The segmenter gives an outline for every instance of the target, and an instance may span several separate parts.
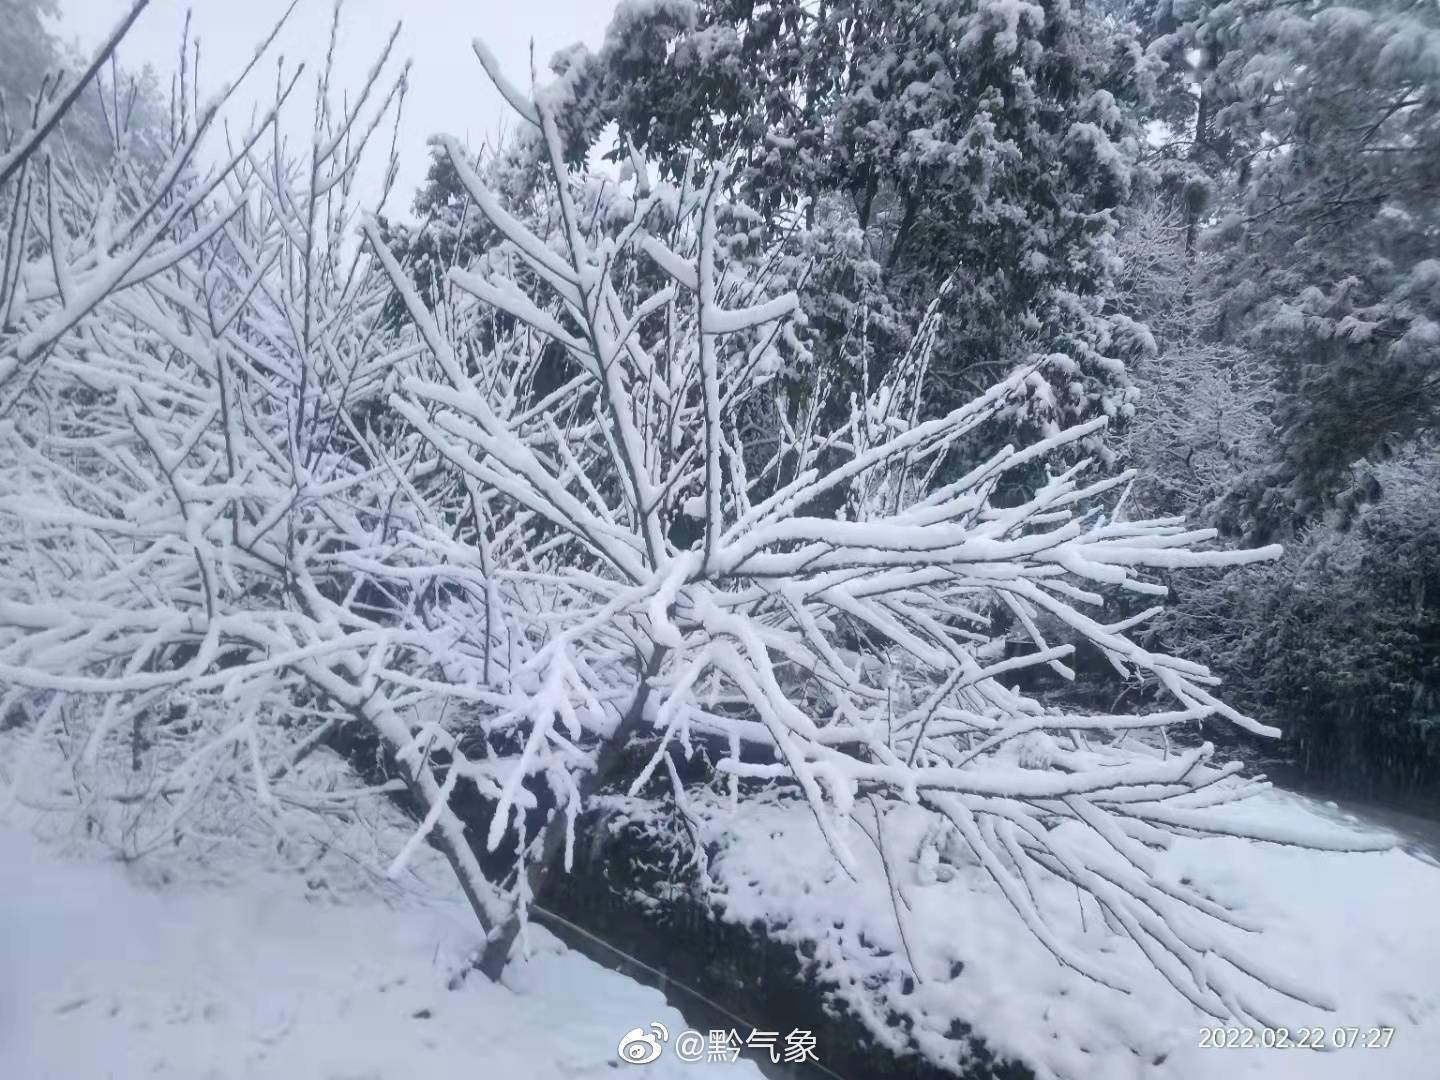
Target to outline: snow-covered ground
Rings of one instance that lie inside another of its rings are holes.
[[[877,848],[861,849],[870,860],[858,882],[837,871],[810,815],[795,806],[752,801],[727,822],[731,837],[712,868],[734,920],[765,919],[783,939],[818,941],[816,954],[851,1007],[880,1025],[892,1010],[908,1018],[916,1036],[936,1057],[955,1056],[962,1045],[944,1036],[954,1017],[971,1025],[999,1055],[1023,1060],[1043,1076],[1112,1080],[1362,1080],[1431,1080],[1440,1075],[1440,865],[1421,852],[1336,853],[1229,838],[1181,839],[1160,856],[1160,873],[1173,881],[1191,879],[1212,897],[1265,928],[1260,933],[1233,930],[1253,959],[1331,998],[1335,1011],[1308,1010],[1259,990],[1297,1039],[1300,1028],[1323,1028],[1326,1041],[1369,1042],[1372,1029],[1394,1027],[1386,1047],[1338,1050],[1202,1047],[1202,1029],[1218,1024],[1185,1001],[1126,939],[1106,929],[1092,901],[1081,924],[1075,896],[1052,879],[1033,881],[1040,905],[1078,948],[1098,949],[1134,990],[1122,995],[1061,966],[1019,921],[981,868],[963,859],[920,858],[918,872],[909,865],[923,845],[904,806],[887,813],[885,842],[900,896],[892,903]],[[1263,834],[1333,833],[1359,823],[1330,806],[1273,788],[1225,810]],[[695,801],[695,810],[723,815],[726,808]],[[907,953],[920,977],[912,984]]]
[[[513,966],[503,987],[475,976],[454,992],[446,984],[475,940],[468,910],[448,897],[387,902],[353,895],[340,902],[306,899],[303,881],[266,873],[240,887],[170,886],[158,889],[117,863],[67,856],[12,823],[0,825],[0,1078],[7,1080],[89,1080],[263,1078],[278,1080],[410,1080],[421,1077],[545,1080],[616,1075],[618,1042],[629,1030],[659,1021],[677,1036],[686,1024],[660,993],[606,970],[532,927],[538,945],[528,964]],[[663,1053],[642,1075],[677,1080],[699,1070]],[[756,1067],[744,1060],[723,1066],[726,1078],[759,1080]]]
[[[615,1054],[624,1033],[658,1020],[673,1034],[686,1025],[659,993],[605,970],[534,929],[537,951],[498,987],[472,977],[456,992],[446,986],[476,939],[468,912],[433,873],[412,895],[308,889],[302,877],[260,870],[240,884],[156,883],[157,871],[107,861],[88,843],[36,840],[30,818],[12,817],[0,829],[0,1072],[8,1080],[164,1077],[406,1080],[420,1076],[481,1076],[520,1080],[629,1074]],[[784,915],[790,927],[777,933],[818,938],[820,957],[875,981],[880,996],[850,987],[852,1004],[887,999],[924,1029],[958,1017],[975,1026],[1001,1054],[1019,1057],[1044,1075],[1120,1080],[1358,1080],[1432,1080],[1440,1048],[1440,866],[1402,851],[1350,856],[1229,840],[1180,840],[1164,857],[1169,872],[1208,883],[1211,893],[1267,924],[1251,945],[1260,958],[1333,994],[1337,1010],[1307,1019],[1326,1028],[1394,1026],[1388,1047],[1330,1052],[1201,1048],[1203,1018],[1125,947],[1093,938],[1141,987],[1129,996],[1102,989],[1055,964],[973,867],[921,863],[917,881],[900,887],[908,942],[922,981],[900,997],[889,977],[902,963],[892,904],[836,873],[807,813],[754,803],[730,822],[738,842],[726,845],[714,868],[735,918]],[[1336,812],[1296,796],[1272,791],[1234,810],[1273,828],[1335,828]],[[664,1054],[636,1074],[658,1080],[721,1074],[716,1064],[684,1064]],[[753,1064],[724,1065],[725,1078],[759,1077]],[[903,828],[886,834],[893,858],[903,850]],[[1102,935],[1092,914],[1088,934]]]

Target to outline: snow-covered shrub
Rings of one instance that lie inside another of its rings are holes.
[[[1284,725],[1293,760],[1304,772],[1361,787],[1386,783],[1433,789],[1440,784],[1440,621],[1440,515],[1434,502],[1440,471],[1429,448],[1413,447],[1391,461],[1357,470],[1356,486],[1371,486],[1377,502],[1359,507],[1343,530],[1326,521],[1311,527],[1279,562],[1222,588],[1206,612],[1192,599],[1168,630],[1189,637],[1225,675],[1240,699]]]
[[[1164,596],[1147,571],[1268,559],[1279,552],[1201,550],[1213,534],[1170,519],[1125,521],[1111,497],[1131,476],[1085,481],[1083,460],[997,505],[995,488],[1101,429],[1101,418],[1023,448],[1007,446],[951,483],[934,480],[945,458],[1029,391],[1035,370],[1024,367],[946,416],[920,420],[928,332],[843,423],[826,430],[784,426],[764,468],[752,470],[736,435],[745,402],[773,391],[772,353],[797,305],[791,295],[753,304],[754,282],[716,257],[717,205],[725,196],[724,170],[682,188],[651,182],[638,158],[630,186],[569,171],[551,98],[528,99],[476,48],[504,95],[548,143],[557,235],[540,237],[506,209],[451,139],[438,140],[475,206],[507,239],[502,251],[448,275],[448,297],[431,311],[370,224],[366,230],[412,317],[425,348],[390,400],[472,491],[480,545],[429,538],[446,573],[465,586],[436,605],[461,642],[448,668],[453,696],[486,703],[480,745],[501,737],[505,747],[450,768],[498,795],[486,842],[518,852],[517,917],[495,941],[500,962],[526,903],[570,863],[577,815],[601,787],[687,806],[677,764],[702,739],[721,748],[714,768],[737,800],[752,783],[787,785],[802,793],[837,864],[854,873],[857,799],[912,803],[964,842],[1029,928],[1062,962],[1109,986],[1124,987],[1102,958],[1073,950],[1031,899],[1035,875],[1054,875],[1091,898],[1194,1005],[1216,1016],[1258,1017],[1268,1010],[1254,983],[1315,1004],[1324,995],[1264,969],[1212,931],[1212,920],[1248,924],[1197,886],[1153,877],[1151,852],[1175,835],[1247,833],[1245,826],[1210,809],[1253,790],[1234,780],[1239,764],[1215,765],[1210,745],[1176,754],[1146,738],[1172,725],[1218,719],[1274,735],[1216,699],[1204,667],[1139,647],[1126,634],[1156,611],[1106,622],[1095,584]],[[1050,646],[1036,621],[1053,617],[1101,651],[1123,675],[1153,680],[1170,699],[1165,709],[1137,715],[1093,715],[1043,706],[1003,686],[1003,674],[1043,663],[1066,673],[1071,646]],[[517,404],[514,390],[558,346],[574,374],[541,402]],[[535,535],[522,564],[486,566],[489,530]],[[1031,635],[1033,651],[1007,659],[990,614],[1002,607]],[[524,651],[497,665],[488,644],[497,607]],[[519,328],[490,347],[478,331],[499,313]],[[556,810],[537,832],[526,809],[549,804]],[[651,739],[649,755],[626,753],[640,735]],[[1304,838],[1259,833],[1255,839],[1302,843]]]

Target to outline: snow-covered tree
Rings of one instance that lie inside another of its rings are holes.
[[[373,794],[315,752],[341,725],[355,725],[390,751],[421,809],[446,807],[430,769],[398,752],[410,741],[389,687],[375,687],[373,669],[402,639],[410,593],[392,591],[350,568],[344,557],[390,545],[383,561],[401,571],[404,554],[393,538],[415,514],[424,464],[387,458],[384,426],[367,409],[396,358],[381,320],[389,283],[353,241],[353,186],[361,156],[377,125],[396,111],[405,80],[382,83],[394,36],[363,84],[337,105],[328,62],[318,79],[314,137],[301,160],[280,157],[274,119],[300,80],[300,69],[281,70],[274,103],[202,173],[194,161],[229,91],[207,101],[182,81],[173,152],[157,181],[142,187],[122,159],[97,179],[55,160],[41,132],[5,194],[24,192],[6,279],[4,331],[0,333],[0,565],[0,714],[23,727],[25,744],[8,793],[53,804],[60,795],[132,857],[188,839],[207,845],[259,830],[308,855],[330,843],[329,824]],[[452,815],[440,820],[436,838],[467,886],[483,879]],[[57,749],[67,767],[58,775],[34,775],[23,762],[49,762]],[[504,907],[475,892],[481,921],[499,919]],[[267,40],[233,86],[261,60]]]
[[[370,224],[366,230],[416,324],[426,352],[391,399],[471,492],[474,544],[430,538],[457,587],[437,602],[433,618],[454,628],[448,693],[479,705],[468,760],[449,767],[496,800],[485,843],[517,852],[516,917],[492,942],[491,964],[499,965],[531,897],[569,865],[578,816],[602,789],[667,800],[684,815],[686,796],[676,763],[703,740],[718,747],[715,771],[737,799],[755,782],[792,785],[802,793],[839,865],[852,867],[857,798],[917,803],[967,844],[1029,928],[1061,961],[1108,985],[1120,985],[1099,956],[1076,953],[1029,898],[1033,875],[1054,874],[1091,897],[1191,1002],[1217,1016],[1261,1017],[1270,1007],[1255,983],[1317,1005],[1324,996],[1259,966],[1213,931],[1214,921],[1248,924],[1199,888],[1154,877],[1151,852],[1177,834],[1248,833],[1210,808],[1253,791],[1206,746],[1175,753],[1145,735],[1212,718],[1273,734],[1222,704],[1204,668],[1138,647],[1126,634],[1156,611],[1105,622],[1098,586],[1163,595],[1146,570],[1254,561],[1276,553],[1200,550],[1213,534],[1170,519],[1127,521],[1112,500],[1129,475],[1087,481],[1079,461],[1002,505],[991,498],[1003,479],[1038,465],[1103,427],[1102,417],[1021,449],[1008,445],[949,483],[936,480],[946,456],[1004,413],[1040,372],[1023,368],[942,417],[922,418],[940,296],[906,352],[839,426],[786,426],[771,460],[753,470],[736,433],[744,401],[776,392],[776,347],[797,307],[794,295],[752,304],[753,282],[716,256],[723,167],[682,188],[651,178],[638,156],[627,187],[568,168],[557,99],[525,96],[477,49],[503,93],[547,147],[559,236],[542,238],[507,211],[450,138],[439,142],[474,205],[507,240],[477,265],[448,273],[449,294],[431,310]],[[1171,699],[1164,709],[1136,715],[1093,715],[1040,704],[1007,687],[1005,674],[1046,663],[1065,674],[1072,647],[1047,641],[1048,624],[1092,643],[1126,676],[1149,678]],[[558,346],[575,374],[536,406],[520,401],[514,390]],[[535,537],[521,565],[496,565],[492,539],[522,529]],[[1030,636],[1030,651],[1009,658],[991,616],[1001,608]],[[477,331],[501,312],[517,331],[490,347]],[[814,517],[812,507],[837,492],[846,513]],[[510,655],[496,656],[495,625],[504,625]],[[419,730],[416,742],[439,737],[440,723]],[[551,805],[538,823],[525,811]]]
[[[1224,301],[1214,284],[1220,261],[1214,253],[1189,246],[1190,219],[1183,206],[1171,210],[1163,196],[1155,196],[1131,210],[1117,239],[1116,307],[1145,327],[1153,342],[1130,366],[1135,388],[1134,415],[1124,424],[1119,444],[1122,460],[1136,470],[1135,505],[1152,514],[1176,514],[1209,522],[1222,517],[1222,505],[1238,476],[1265,466],[1273,444],[1275,391],[1271,367],[1251,349],[1220,336],[1217,327]]]
[[[768,277],[801,296],[810,351],[789,373],[798,391],[829,387],[831,418],[843,417],[866,377],[879,378],[890,358],[902,353],[943,281],[951,281],[933,351],[938,377],[929,402],[939,413],[982,391],[1011,366],[1040,354],[1058,354],[1047,369],[1050,391],[1026,398],[1023,419],[1033,431],[1125,407],[1124,362],[1138,347],[1128,323],[1108,321],[1097,302],[1109,279],[1113,210],[1129,190],[1135,123],[1120,105],[1144,92],[1157,65],[1142,54],[1124,27],[1065,4],[831,2],[735,3],[723,0],[622,4],[598,54],[576,47],[554,57],[555,92],[564,96],[561,137],[568,160],[577,164],[614,123],[619,136],[613,155],[622,165],[630,142],[646,154],[657,174],[683,188],[691,171],[721,159],[730,163],[728,186],[758,215],[759,233],[749,252]],[[508,149],[507,192],[539,181],[544,144],[522,128]],[[464,200],[451,170],[440,161],[421,201]]]
[[[1440,17],[1433,5],[1381,0],[1360,5],[1320,2],[1296,5],[1256,0],[1212,4],[1198,12],[1192,33],[1218,57],[1204,85],[1214,103],[1213,130],[1226,140],[1239,196],[1233,208],[1223,207],[1207,239],[1220,256],[1227,336],[1276,361],[1278,449],[1269,467],[1249,474],[1237,485],[1230,509],[1238,524],[1262,538],[1317,518],[1344,489],[1356,460],[1388,454],[1417,432],[1433,429],[1440,373],[1435,177],[1440,166]]]
[[[1123,991],[1103,955],[1079,950],[1033,896],[1038,874],[1070,885],[1197,1007],[1217,1017],[1273,1019],[1277,996],[1323,1006],[1325,995],[1258,964],[1219,924],[1256,928],[1245,914],[1157,871],[1153,853],[1177,836],[1229,834],[1282,843],[1326,842],[1255,827],[1214,809],[1258,789],[1205,745],[1176,750],[1164,732],[1214,721],[1274,734],[1224,704],[1204,667],[1136,644],[1130,632],[1156,613],[1105,614],[1107,592],[1164,595],[1152,572],[1257,561],[1276,551],[1218,552],[1178,518],[1127,518],[1124,474],[1089,479],[1081,447],[1106,426],[1101,416],[1018,446],[993,435],[1064,360],[1035,359],[939,416],[928,410],[943,309],[962,284],[941,285],[908,340],[840,416],[777,401],[772,443],[758,455],[740,435],[757,402],[785,398],[784,362],[798,348],[798,302],[722,236],[721,221],[747,219],[716,161],[671,184],[632,154],[628,181],[570,170],[564,136],[574,85],[531,98],[506,81],[486,49],[476,50],[518,115],[538,133],[551,213],[531,224],[491,188],[452,138],[437,145],[499,242],[422,298],[373,217],[352,245],[353,185],[362,150],[403,94],[404,76],[384,86],[389,45],[360,88],[336,103],[328,60],[318,79],[313,139],[298,161],[260,152],[273,109],[207,174],[188,167],[219,103],[192,110],[156,187],[113,168],[95,195],[52,164],[13,227],[40,239],[11,247],[0,342],[0,477],[0,535],[0,718],[19,712],[29,748],[65,754],[63,776],[10,775],[11,791],[59,790],[100,824],[124,806],[133,852],[209,832],[214,814],[260,824],[291,840],[376,793],[330,767],[325,743],[351,733],[372,741],[421,820],[391,871],[430,841],[448,858],[487,938],[485,969],[503,966],[531,905],[570,864],[581,813],[614,792],[667,805],[693,826],[680,766],[703,745],[734,800],[772,784],[800,793],[838,864],[854,874],[859,800],[917,806],[982,865],[1028,929],[1064,964]],[[1010,686],[1013,673],[1042,664],[1073,678],[1057,629],[1158,690],[1163,703],[1138,714],[1093,713],[1032,700]],[[483,807],[461,820],[454,801],[463,786]],[[1027,640],[1012,656],[1001,617]]]

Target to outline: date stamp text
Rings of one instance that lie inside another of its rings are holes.
[[[1200,1029],[1199,1048],[1286,1048],[1324,1050],[1362,1048],[1381,1049],[1388,1047],[1393,1039],[1395,1028],[1388,1026],[1352,1026],[1284,1028],[1225,1026],[1211,1026]]]

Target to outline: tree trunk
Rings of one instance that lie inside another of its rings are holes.
[[[639,727],[650,692],[650,682],[658,673],[668,651],[666,646],[654,645],[650,661],[646,666],[632,703],[613,734],[600,750],[594,771],[585,775],[578,785],[580,802],[586,804],[592,795],[614,778],[631,738]],[[554,885],[554,880],[566,872],[564,864],[566,823],[557,811],[544,828],[541,857],[527,866],[527,879],[531,896],[538,901],[543,900]],[[518,910],[489,940],[476,966],[492,981],[499,981],[521,926]]]

